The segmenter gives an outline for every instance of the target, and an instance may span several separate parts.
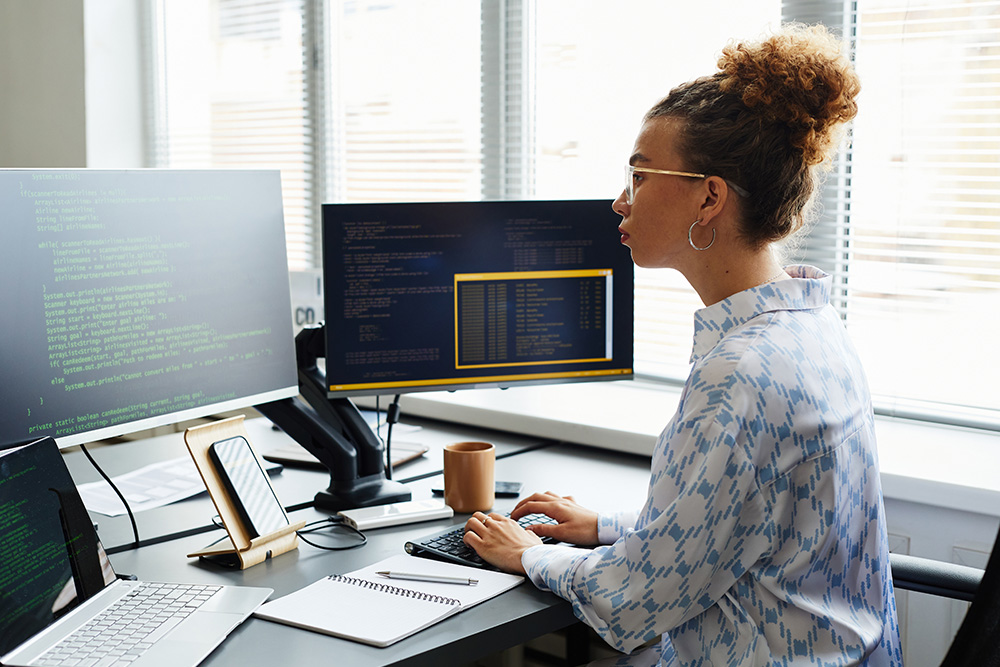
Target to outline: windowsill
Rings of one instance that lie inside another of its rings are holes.
[[[666,388],[643,381],[605,383],[588,383],[470,391],[405,394],[399,401],[404,414],[468,424],[578,444],[649,456],[658,436],[675,411],[680,388]],[[876,417],[876,424],[884,497],[1000,517],[1000,433],[934,424],[891,417]]]

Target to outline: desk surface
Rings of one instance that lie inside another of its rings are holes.
[[[305,664],[332,659],[338,664],[365,665],[426,665],[459,664],[514,646],[571,624],[575,620],[568,602],[525,583],[509,592],[448,619],[387,648],[376,648],[253,618],[241,625],[208,659],[205,664]],[[421,430],[398,436],[400,440],[418,440],[432,448],[425,458],[397,470],[397,480],[430,475],[409,483],[414,499],[431,498],[431,488],[441,485],[441,447],[448,442],[470,438],[491,440],[498,446],[497,479],[523,481],[526,491],[547,490],[574,496],[582,504],[598,509],[639,506],[644,499],[649,470],[647,458],[555,443],[537,450],[538,439],[420,421]],[[331,573],[349,572],[401,552],[405,541],[453,523],[464,523],[465,514],[451,519],[367,531],[368,543],[357,549],[337,552],[323,551],[303,543],[294,551],[243,571],[230,570],[184,556],[224,535],[219,529],[113,554],[115,569],[149,580],[224,583],[273,588],[275,597],[285,595]],[[94,456],[110,475],[120,474],[150,462],[187,454],[179,435],[94,449]],[[206,493],[189,500],[137,515],[142,540],[210,524],[214,509]],[[288,506],[309,501],[327,483],[325,473],[288,468],[273,479],[278,496]],[[110,547],[131,542],[131,528],[127,518],[95,515],[104,543]],[[278,444],[283,436],[273,437],[264,420],[250,420],[247,428],[259,452]],[[77,482],[92,481],[98,477],[80,453],[68,453],[66,458]],[[311,508],[293,512],[292,519],[312,521],[327,516]],[[510,511],[517,499],[497,499],[496,510]]]

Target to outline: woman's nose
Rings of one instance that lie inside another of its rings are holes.
[[[626,194],[624,189],[621,194],[615,199],[612,205],[612,209],[618,214],[623,217],[627,216],[630,207],[626,202]]]

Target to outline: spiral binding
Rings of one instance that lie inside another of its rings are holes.
[[[358,586],[369,589],[388,593],[399,596],[452,605],[461,605],[460,600],[443,596],[430,594],[399,587],[346,576],[337,574],[328,576],[330,580]]]

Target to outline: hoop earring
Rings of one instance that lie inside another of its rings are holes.
[[[716,236],[715,228],[712,229],[712,239],[706,246],[700,247],[695,244],[692,239],[692,232],[694,227],[702,221],[702,219],[698,219],[692,223],[693,224],[689,227],[688,236],[688,240],[691,247],[698,251],[704,251],[710,248],[714,243]]]

